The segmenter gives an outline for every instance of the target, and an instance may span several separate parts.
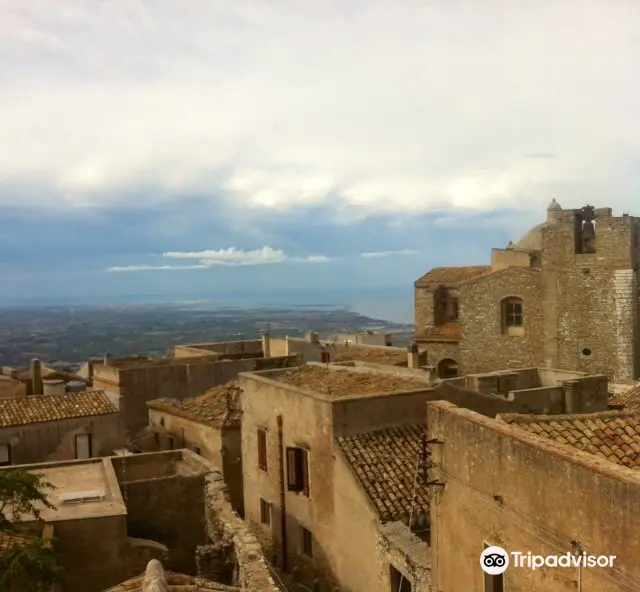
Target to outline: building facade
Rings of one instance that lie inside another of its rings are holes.
[[[56,395],[34,395],[11,399],[0,399],[0,466],[42,462],[92,458],[109,455],[124,444],[124,426],[118,410],[102,390]]]
[[[426,401],[432,391],[426,374],[403,378],[390,372],[377,372],[373,369],[314,364],[295,369],[243,374],[239,375],[242,409],[242,441],[245,517],[256,526],[267,554],[286,572],[312,590],[331,591],[343,580],[348,580],[346,573],[361,570],[366,554],[356,563],[341,559],[346,545],[352,545],[359,535],[358,524],[367,524],[367,533],[375,533],[379,521],[374,508],[368,504],[366,495],[351,474],[341,452],[334,439],[426,419]],[[348,510],[354,498],[365,500],[357,515]],[[371,535],[366,542],[368,550],[376,546]],[[359,581],[364,582],[366,578],[362,573]]]
[[[438,367],[440,377],[450,377],[458,373],[486,372],[500,368],[538,366],[609,375],[619,381],[634,379],[640,376],[640,340],[638,287],[640,278],[640,218],[626,215],[615,217],[610,208],[585,207],[577,210],[565,210],[554,200],[548,209],[546,221],[530,230],[517,244],[511,244],[505,249],[493,249],[489,266],[434,268],[415,282],[415,339],[429,355],[428,364]]]
[[[640,541],[635,533],[640,525],[638,506],[640,487],[637,452],[640,441],[637,412],[607,412],[576,416],[543,417],[526,416],[491,419],[443,401],[428,404],[428,427],[430,458],[428,485],[431,504],[431,561],[433,588],[439,592],[478,591],[489,592],[543,590],[547,592],[578,590],[585,592],[623,592],[637,589],[640,578]],[[545,564],[534,570],[516,565],[513,552],[543,557],[616,557],[606,565],[568,565],[561,567]],[[509,554],[511,565],[502,574],[485,574],[479,563],[484,549],[495,546]]]

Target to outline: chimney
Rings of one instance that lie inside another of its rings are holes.
[[[305,341],[309,343],[316,344],[320,343],[319,342],[319,337],[317,333],[312,331],[310,331],[305,334]]]
[[[271,357],[270,344],[270,336],[269,332],[265,332],[262,336],[262,343],[263,357],[267,358]]]
[[[416,369],[420,367],[420,356],[418,352],[418,343],[412,342],[407,348],[407,364],[408,368]]]
[[[32,386],[32,395],[39,395],[43,394],[42,369],[40,360],[34,358],[31,362],[31,368],[30,370]]]

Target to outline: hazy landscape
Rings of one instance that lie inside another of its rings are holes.
[[[33,358],[38,358],[52,366],[60,368],[74,368],[88,358],[109,353],[118,356],[142,354],[160,356],[167,354],[174,345],[207,341],[239,340],[256,337],[268,328],[274,336],[299,336],[311,329],[328,338],[345,331],[376,330],[394,332],[394,343],[402,344],[408,342],[413,325],[377,319],[347,309],[320,304],[276,306],[234,306],[217,304],[205,301],[192,302],[97,305],[0,307],[0,365],[24,366]]]

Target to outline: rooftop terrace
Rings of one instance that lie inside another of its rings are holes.
[[[405,391],[422,390],[428,388],[428,381],[415,380],[389,374],[378,373],[364,369],[355,370],[350,368],[337,366],[326,366],[318,364],[308,364],[275,374],[269,377],[289,385],[334,397],[357,396],[365,396]]]
[[[41,519],[47,522],[125,515],[126,509],[116,477],[109,458],[25,465],[19,467],[41,476],[43,481],[52,484],[53,490],[47,490],[48,500],[55,508],[41,508]],[[12,470],[16,467],[8,467],[0,470]],[[74,501],[80,497],[84,497],[85,501]],[[23,520],[28,523],[29,518],[25,516]]]

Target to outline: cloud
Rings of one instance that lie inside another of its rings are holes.
[[[230,247],[226,249],[214,250],[205,250],[197,252],[186,252],[178,251],[166,252],[162,254],[162,258],[189,260],[197,260],[198,262],[191,265],[141,265],[111,266],[105,271],[112,272],[127,272],[157,270],[178,270],[205,269],[220,266],[258,266],[282,263],[286,261],[315,264],[322,263],[327,263],[331,261],[329,257],[322,255],[311,255],[304,257],[288,257],[283,250],[265,246],[260,249],[245,251]]]
[[[326,205],[326,214],[344,223],[380,213],[394,217],[450,208],[478,211],[507,207],[526,210],[546,205],[555,195],[572,208],[607,197],[607,205],[620,209],[633,207],[640,145],[640,120],[636,117],[640,83],[632,76],[639,50],[636,24],[640,18],[639,3],[584,0],[578,14],[573,3],[528,2],[497,6],[471,0],[456,3],[384,0],[354,3],[244,0],[189,3],[159,1],[94,2],[59,0],[53,12],[44,0],[0,0],[0,69],[2,76],[0,103],[0,208],[16,203],[45,209],[157,207],[160,203],[179,202],[186,195],[201,195],[218,214],[242,208],[244,219]]]
[[[208,265],[200,264],[196,264],[194,265],[181,266],[161,265],[157,266],[149,265],[114,266],[107,269],[108,272],[130,272],[156,270],[179,270],[202,269],[209,267]]]
[[[373,252],[369,252],[361,253],[360,256],[362,258],[369,259],[386,258],[394,256],[403,255],[412,255],[418,252],[414,250],[403,250],[401,251],[393,251]]]
[[[329,257],[322,255],[311,255],[306,257],[300,258],[296,258],[295,261],[303,263],[328,263],[332,261]]]
[[[199,259],[204,266],[227,265],[260,265],[284,262],[287,258],[283,250],[276,249],[266,246],[262,248],[250,251],[244,251],[231,247],[227,249],[215,250],[207,250],[199,252],[169,252],[163,253],[162,257],[173,259]]]

